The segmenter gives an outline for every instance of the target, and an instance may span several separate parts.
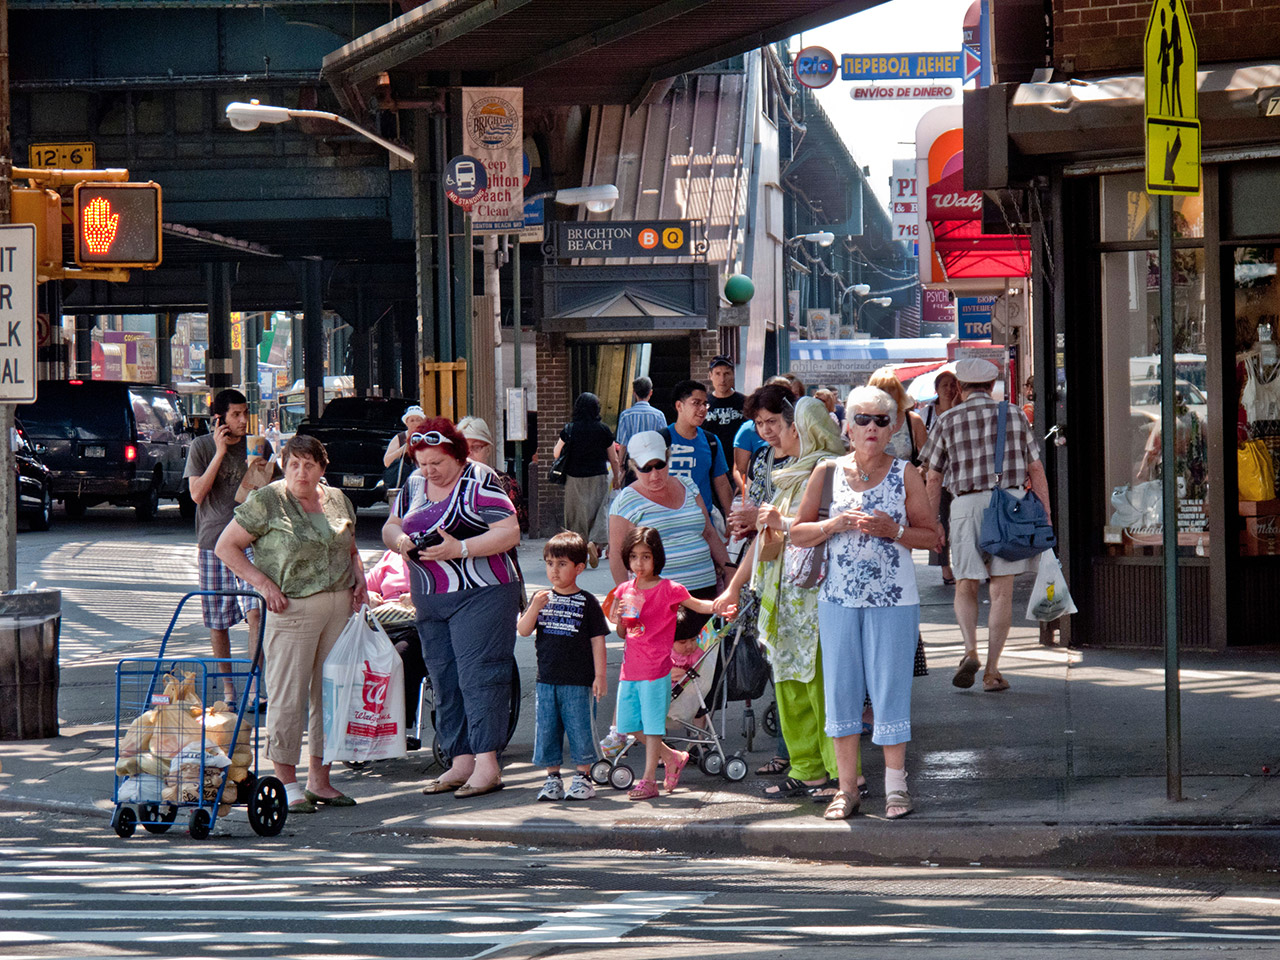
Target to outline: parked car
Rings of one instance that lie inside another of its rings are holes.
[[[133,506],[139,519],[148,520],[156,515],[161,498],[180,498],[182,476],[191,435],[186,428],[178,394],[169,387],[116,381],[41,381],[36,402],[17,408],[30,441],[43,447],[42,459],[52,472],[52,494],[63,502],[69,516],[79,518],[87,508],[101,502]]]
[[[318,420],[303,420],[297,427],[297,434],[314,436],[324,443],[329,460],[325,476],[328,485],[343,490],[357,508],[386,502],[388,492],[383,481],[385,470],[383,456],[392,437],[404,428],[400,418],[413,401],[406,398],[367,397],[336,397],[328,403]]]
[[[17,479],[17,511],[19,518],[27,521],[31,530],[40,531],[48,530],[52,522],[54,500],[52,492],[52,473],[39,457],[40,450],[27,439],[24,425],[19,421],[15,425],[12,441]]]

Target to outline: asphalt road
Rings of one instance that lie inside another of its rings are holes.
[[[917,957],[921,945],[940,958],[1112,957],[1119,948],[1152,957],[1188,957],[1230,951],[1232,956],[1274,957],[1280,949],[1280,897],[1264,877],[1146,875],[1085,876],[988,869],[874,868],[780,860],[702,859],[605,851],[565,854],[522,848],[412,840],[384,830],[298,847],[298,837],[255,838],[243,824],[196,845],[180,833],[118,840],[99,819],[53,814],[0,816],[0,957],[226,957],[615,957],[886,958]]]

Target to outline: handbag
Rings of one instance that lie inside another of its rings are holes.
[[[548,473],[549,482],[562,485],[566,483],[567,456],[572,433],[572,424],[568,424],[569,437],[562,448],[560,455],[554,458]]]
[[[826,579],[827,565],[826,540],[813,547],[799,547],[787,542],[784,558],[784,574],[790,583],[801,589],[812,589],[817,587]],[[836,466],[835,461],[830,461],[824,475],[822,493],[817,520],[820,523],[828,518],[833,492],[833,483]]]
[[[1038,496],[1030,493],[1022,499],[1016,498],[1001,486],[1003,472],[1006,432],[1006,423],[1009,405],[1005,401],[999,408],[995,462],[1000,471],[996,475],[996,484],[987,507],[983,512],[979,546],[983,552],[1011,561],[1028,559],[1056,546],[1056,536]]]
[[[1238,446],[1237,455],[1238,479],[1238,492],[1240,500],[1251,501],[1269,500],[1275,498],[1275,477],[1272,459],[1265,443],[1258,439],[1252,439]]]

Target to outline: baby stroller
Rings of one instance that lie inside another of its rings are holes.
[[[421,749],[424,717],[435,727],[435,699],[430,677],[423,659],[412,605],[402,602],[392,602],[373,608],[372,615],[381,622],[389,637],[401,655],[404,668],[406,715],[406,743],[409,750]],[[521,683],[518,668],[513,661],[507,740],[509,744],[519,719],[521,695]],[[448,767],[450,760],[437,737],[432,736],[432,752],[434,761],[442,767]],[[347,766],[364,766],[360,763]]]
[[[754,645],[755,608],[741,611],[733,620],[707,623],[698,639],[701,655],[682,680],[673,687],[672,700],[668,710],[669,732],[664,739],[669,745],[688,749],[701,771],[708,776],[724,775],[728,780],[736,782],[746,778],[749,766],[740,753],[725,754],[724,743],[727,733],[726,707],[729,700],[742,700],[741,683],[745,661],[764,660]],[[592,779],[601,784],[608,783],[620,790],[628,789],[635,780],[635,771],[625,760],[636,739],[628,736],[626,743],[615,757],[597,761],[591,768]],[[764,663],[764,677],[768,677],[768,666]]]

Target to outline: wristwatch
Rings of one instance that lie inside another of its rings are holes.
[[[894,537],[894,541],[900,541],[904,535],[906,529],[905,525],[899,524],[898,529]]]
[[[466,540],[460,541],[461,559],[467,559],[469,555],[468,545]]]

